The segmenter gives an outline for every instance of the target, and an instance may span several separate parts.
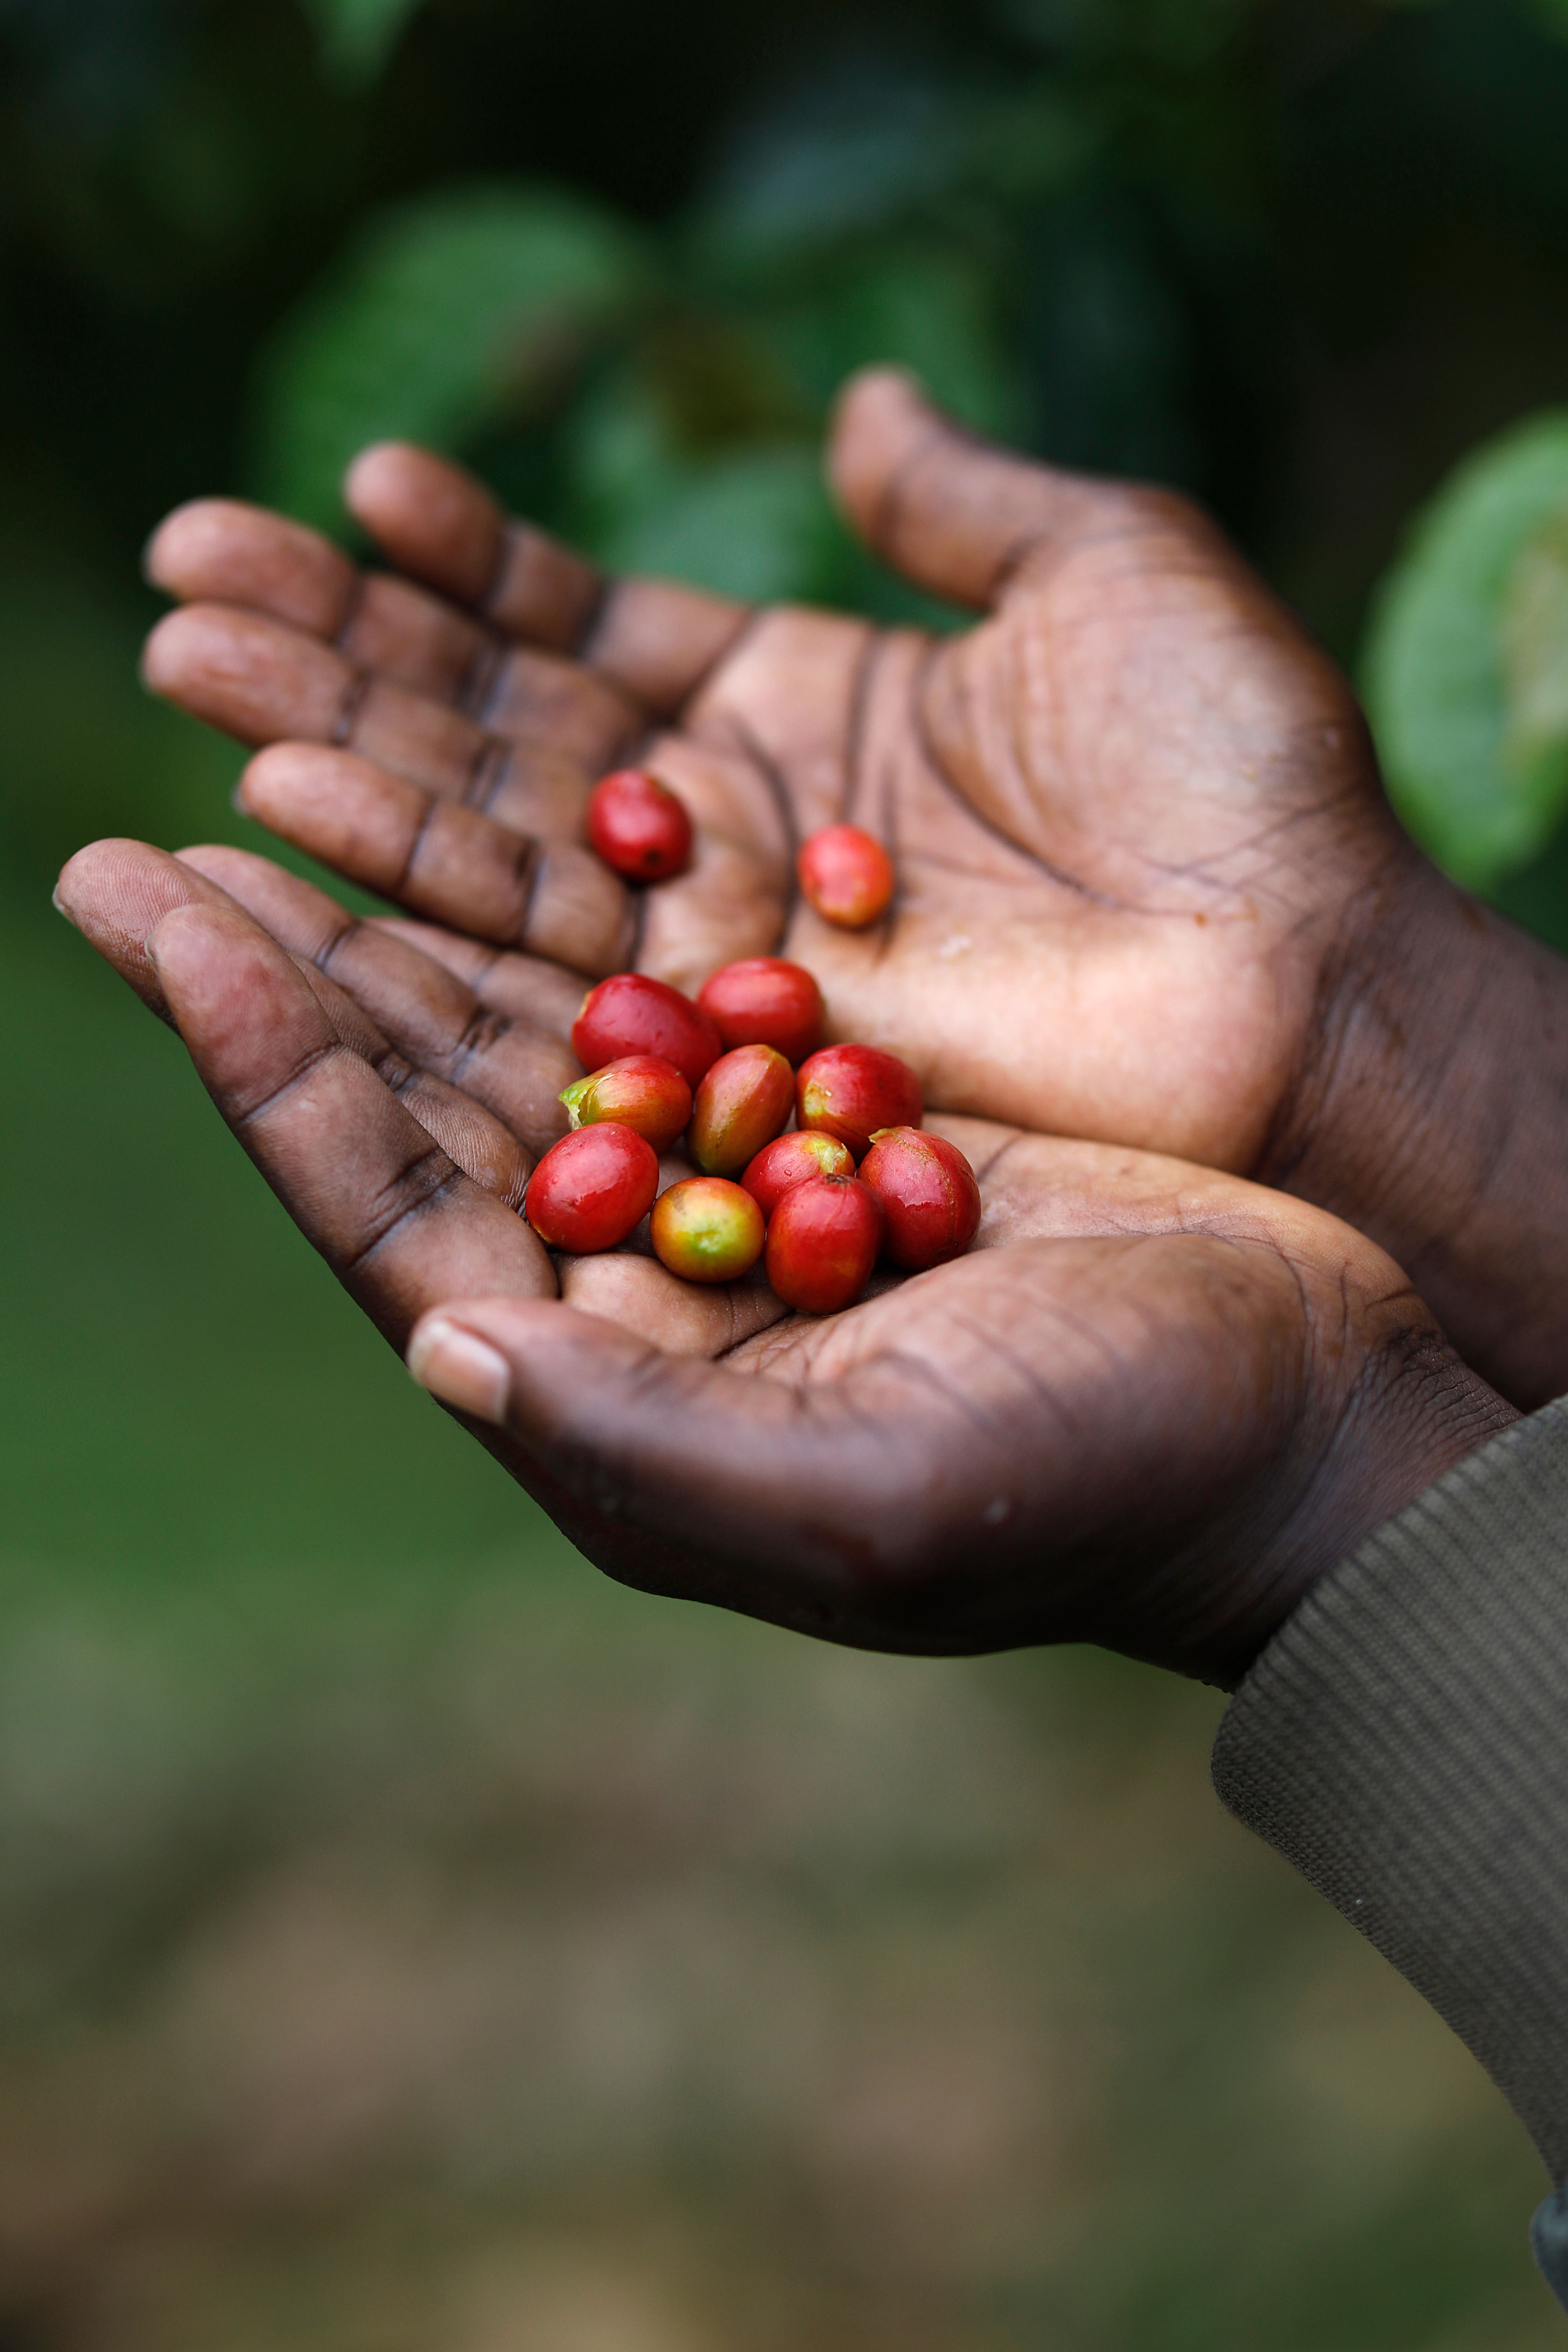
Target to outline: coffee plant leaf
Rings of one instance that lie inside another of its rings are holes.
[[[395,209],[374,219],[281,327],[264,356],[258,387],[257,476],[261,495],[302,519],[328,527],[340,518],[339,486],[346,463],[368,442],[389,437],[410,439],[454,453],[481,431],[522,415],[571,376],[598,337],[635,309],[650,286],[653,269],[639,238],[609,210],[552,189],[496,184],[451,192]]]
[[[1568,758],[1561,757],[1553,714],[1561,709],[1563,646],[1552,635],[1568,616],[1564,518],[1568,513],[1568,411],[1552,411],[1526,420],[1467,458],[1420,514],[1377,596],[1362,667],[1365,697],[1391,798],[1410,830],[1454,877],[1484,891],[1525,865],[1542,849],[1568,803]]]

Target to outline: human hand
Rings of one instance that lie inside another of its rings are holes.
[[[1568,1223],[1556,1210],[1568,1108],[1550,1035],[1568,1016],[1563,967],[1443,881],[1397,827],[1380,792],[1366,730],[1344,680],[1201,515],[1168,493],[1067,476],[979,445],[929,409],[903,379],[882,373],[850,386],[830,457],[840,500],[876,551],[924,588],[987,609],[977,626],[950,640],[791,607],[756,613],[658,581],[603,581],[440,460],[395,446],[367,452],[349,475],[348,503],[398,571],[365,579],[313,533],[220,501],[180,510],[153,542],[153,576],[195,606],[162,623],[147,652],[153,684],[265,751],[246,772],[243,804],[279,833],[437,925],[502,950],[521,946],[594,977],[629,962],[689,988],[731,956],[782,950],[809,964],[825,988],[831,1032],[891,1047],[914,1064],[936,1108],[1167,1151],[1280,1184],[1361,1225],[1406,1266],[1466,1354],[1522,1402],[1568,1385]],[[583,800],[599,769],[634,755],[658,767],[691,806],[700,845],[687,877],[634,898],[580,845]],[[894,852],[900,892],[886,923],[861,936],[824,926],[792,889],[797,838],[840,815],[867,824]],[[505,1013],[512,967],[432,932],[414,934]]]
[[[760,1279],[704,1292],[632,1252],[553,1264],[514,1209],[528,1163],[515,1130],[541,1124],[555,1053],[542,977],[536,1029],[489,1024],[461,984],[393,935],[352,921],[320,893],[238,851],[195,852],[193,864],[113,842],[79,854],[61,876],[60,906],[181,1034],[219,1108],[314,1244],[425,1383],[454,1408],[601,1567],[645,1588],[709,1600],[845,1642],[913,1651],[964,1651],[1061,1639],[1089,1639],[1222,1683],[1234,1682],[1306,1590],[1356,1541],[1511,1416],[1455,1356],[1396,1267],[1362,1237],[1310,1208],[1231,1178],[1119,1147],[1054,1141],[961,1117],[932,1122],[971,1155],[981,1179],[985,1217],[971,1255],[913,1279],[885,1277],[861,1304],[832,1318],[791,1316]],[[374,998],[375,1018],[316,966],[327,933],[333,964]]]

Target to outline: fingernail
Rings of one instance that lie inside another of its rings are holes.
[[[471,1415],[497,1423],[504,1423],[510,1393],[510,1370],[507,1360],[498,1350],[470,1332],[438,1316],[420,1325],[409,1347],[406,1360],[411,1376],[438,1400]]]

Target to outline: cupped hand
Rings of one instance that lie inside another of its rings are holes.
[[[458,981],[399,938],[353,922],[321,894],[241,852],[195,852],[188,862],[117,842],[82,853],[61,876],[61,908],[182,1034],[216,1105],[307,1234],[427,1386],[459,1412],[601,1567],[646,1588],[713,1601],[848,1643],[934,1652],[1085,1638],[1230,1683],[1307,1589],[1357,1539],[1510,1416],[1450,1350],[1401,1274],[1376,1248],[1329,1217],[1237,1180],[1121,1147],[1047,1140],[994,1122],[939,1119],[979,1171],[985,1214],[972,1255],[917,1278],[883,1277],[861,1304],[832,1318],[790,1315],[760,1279],[703,1291],[633,1251],[552,1262],[515,1210],[562,1051],[542,967],[531,1024],[492,1024]],[[318,943],[331,933],[338,976],[321,974]]]
[[[526,946],[595,977],[628,961],[687,988],[731,956],[780,950],[806,961],[824,984],[832,1028],[904,1053],[941,1108],[1250,1168],[1280,1113],[1346,902],[1378,890],[1404,847],[1375,787],[1366,734],[1342,679],[1195,510],[1166,494],[1058,475],[976,445],[926,406],[903,379],[879,375],[847,398],[832,455],[840,498],[872,544],[910,579],[988,614],[951,640],[798,607],[753,612],[657,581],[602,582],[565,551],[502,519],[479,486],[428,455],[393,446],[366,453],[348,478],[348,502],[404,575],[364,579],[313,534],[249,509],[207,502],[171,517],[150,551],[153,577],[195,604],[155,631],[146,662],[153,684],[247,740],[285,742],[252,764],[243,803],[271,826],[420,915],[502,947]],[[700,826],[699,856],[686,878],[645,895],[627,892],[580,847],[584,791],[599,770],[644,757],[686,796]],[[792,855],[802,836],[840,817],[868,825],[894,853],[899,894],[885,923],[857,935],[821,923],[793,888]]]
[[[781,950],[809,963],[825,988],[831,1032],[890,1047],[915,1064],[936,1108],[1174,1153],[1279,1183],[1361,1224],[1407,1266],[1468,1355],[1523,1402],[1568,1384],[1568,1240],[1541,1182],[1568,1143],[1568,1086],[1553,1066],[1506,1064],[1532,1017],[1568,1033],[1568,984],[1555,961],[1449,887],[1400,832],[1381,793],[1366,730],[1343,678],[1198,511],[1168,493],[1062,474],[976,442],[930,408],[905,378],[884,372],[858,380],[842,402],[829,461],[840,502],[875,551],[921,587],[984,609],[977,625],[950,639],[795,607],[754,611],[662,581],[603,579],[440,459],[391,444],[365,453],[348,476],[347,503],[395,569],[369,576],[300,526],[222,500],[179,509],[153,541],[152,576],[188,604],[154,631],[146,668],[155,687],[262,751],[242,782],[243,804],[269,826],[433,928],[411,934],[503,1013],[514,1010],[518,950],[591,978],[632,963],[689,989],[731,957]],[[700,828],[692,870],[654,892],[629,894],[583,846],[583,804],[599,771],[644,759],[682,792]],[[863,823],[892,849],[900,887],[888,919],[863,935],[825,926],[795,892],[792,856],[802,836],[837,817]]]

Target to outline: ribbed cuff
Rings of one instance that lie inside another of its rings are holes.
[[[1568,1398],[1508,1428],[1375,1533],[1315,1590],[1258,1659],[1222,1720],[1214,1753],[1214,1783],[1226,1806],[1288,1858],[1408,1979],[1468,2046],[1520,2114],[1556,2184],[1568,2176]]]

